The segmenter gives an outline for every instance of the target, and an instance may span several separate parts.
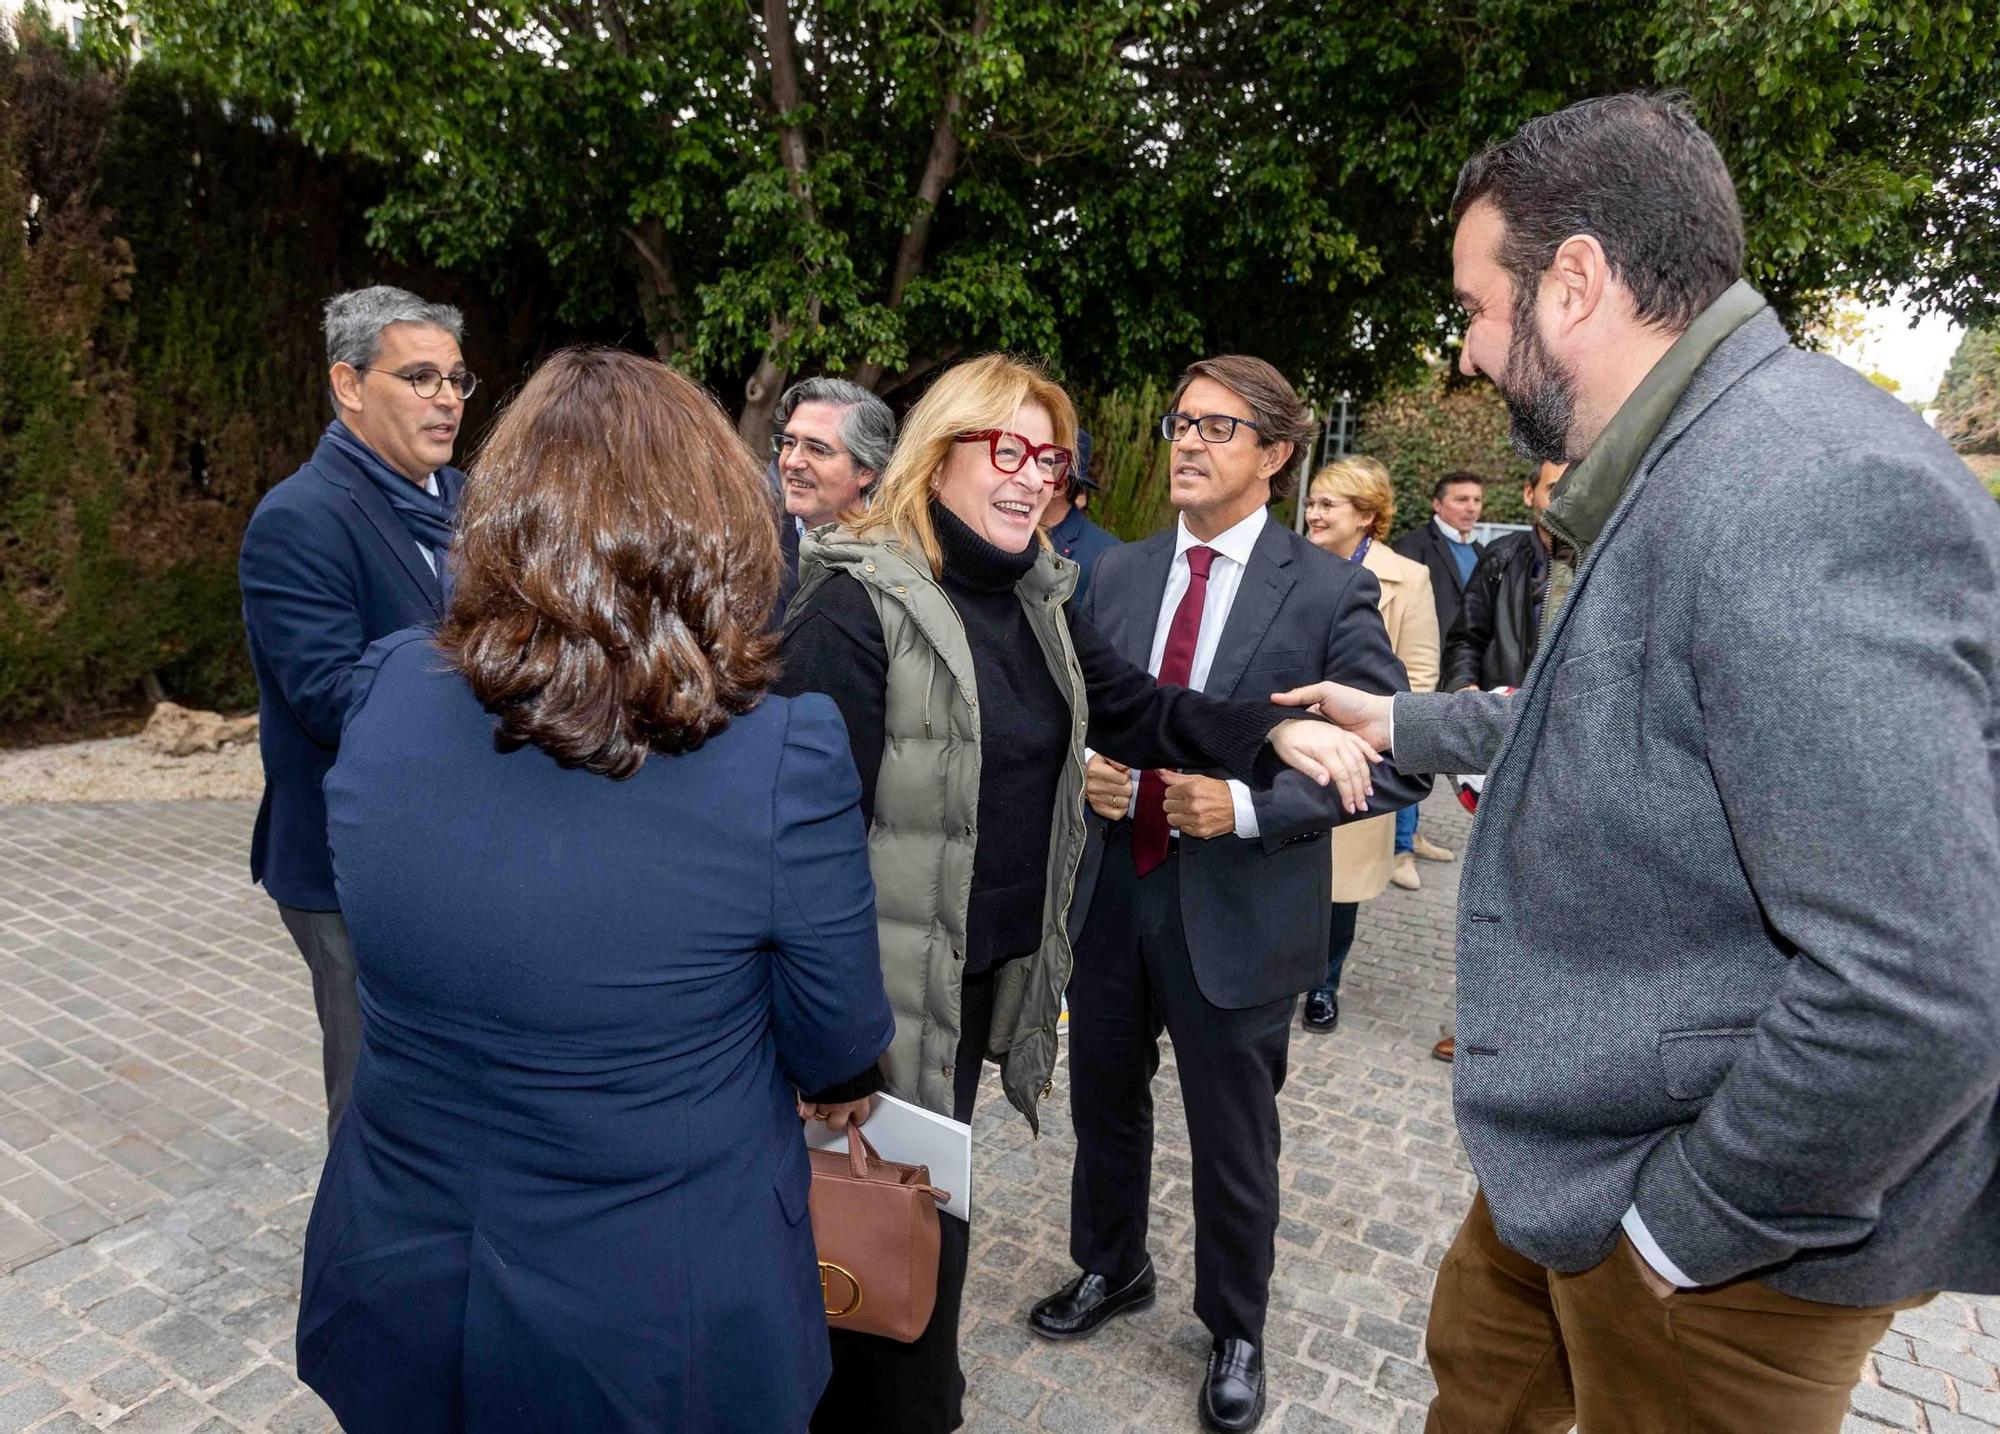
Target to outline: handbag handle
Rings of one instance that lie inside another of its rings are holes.
[[[860,1126],[850,1122],[846,1129],[849,1161],[852,1174],[858,1179],[868,1179],[867,1161],[872,1158],[880,1163],[882,1159],[863,1133]],[[940,1206],[948,1204],[951,1198],[949,1192],[933,1185],[907,1187],[923,1190],[930,1194]]]

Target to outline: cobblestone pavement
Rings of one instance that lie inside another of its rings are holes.
[[[0,808],[0,1431],[315,1431],[334,1427],[324,1407],[289,1373],[300,1244],[323,1147],[317,1043],[307,976],[265,897],[247,884],[244,855],[253,808],[233,801]],[[1471,1195],[1471,1178],[1451,1126],[1448,1070],[1427,1055],[1450,1016],[1454,866],[1424,865],[1425,890],[1391,893],[1364,912],[1335,1035],[1296,1035],[1285,1097],[1284,1215],[1269,1341],[1271,1408],[1263,1427],[1291,1434],[1416,1434],[1430,1389],[1421,1344],[1433,1272]],[[965,1330],[973,1431],[1190,1430],[1207,1337],[1192,1316],[1191,1166],[1171,1059],[1159,1078],[1153,1248],[1163,1281],[1160,1303],[1081,1344],[1049,1345],[1025,1333],[1025,1307],[1066,1278],[1067,1189],[1072,1143],[1063,1100],[1053,1101],[1038,1142],[989,1087],[979,1125],[980,1206]],[[1963,1434],[2000,1429],[2000,1302],[1948,1296],[1898,1319],[1856,1392],[1850,1430],[1907,1429]],[[1463,842],[1464,816],[1434,798],[1425,830],[1450,846]]]

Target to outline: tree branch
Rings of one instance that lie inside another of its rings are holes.
[[[925,161],[919,174],[916,189],[917,208],[905,230],[891,274],[886,303],[891,312],[899,310],[910,282],[921,272],[936,212],[947,186],[957,171],[962,147],[954,126],[965,107],[964,83],[966,60],[962,55],[956,59],[953,76],[946,87]],[[984,37],[991,21],[991,0],[980,0],[970,32],[970,41],[975,48]],[[872,388],[882,377],[882,364],[870,363],[860,366],[854,378],[863,386]]]

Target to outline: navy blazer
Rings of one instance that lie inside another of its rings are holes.
[[[1063,520],[1049,529],[1049,539],[1058,554],[1075,562],[1079,569],[1076,589],[1070,601],[1074,605],[1082,602],[1086,594],[1098,560],[1107,551],[1122,544],[1120,540],[1089,518],[1085,510],[1073,507]]]
[[[1410,560],[1423,563],[1431,572],[1433,596],[1438,615],[1440,635],[1449,636],[1462,609],[1467,580],[1461,578],[1456,558],[1438,528],[1434,516],[1393,543],[1394,551]],[[1486,545],[1476,541],[1472,545],[1476,557],[1486,551]]]
[[[1198,986],[1212,1004],[1234,1010],[1295,996],[1323,978],[1331,912],[1331,864],[1326,834],[1334,825],[1400,809],[1427,795],[1433,779],[1401,773],[1386,761],[1374,772],[1374,794],[1364,812],[1351,817],[1341,809],[1338,791],[1287,769],[1268,789],[1252,792],[1259,837],[1180,838],[1182,922]],[[1379,694],[1408,691],[1407,676],[1392,650],[1379,611],[1379,585],[1363,565],[1328,555],[1272,517],[1259,536],[1238,588],[1203,690],[1211,696],[1260,701],[1279,691],[1327,679]],[[1129,661],[1147,665],[1176,547],[1175,528],[1105,553],[1080,613]],[[1130,820],[1112,824],[1087,812],[1091,830],[1071,909],[1071,939],[1080,934],[1106,840],[1129,840]]]
[[[358,967],[364,1038],[350,1106],[337,1128],[307,1230],[296,1367],[350,1432],[803,1431],[831,1368],[808,1206],[809,1168],[792,1090],[826,1088],[870,1067],[891,1039],[857,777],[839,712],[826,697],[769,698],[691,753],[654,757],[621,782],[559,764],[536,746],[497,751],[493,720],[421,630],[378,643],[354,674],[359,689],[326,791],[337,888]]]
[[[388,501],[351,458],[323,438],[310,460],[263,497],[246,530],[238,562],[243,616],[260,698],[260,741],[266,786],[252,837],[251,874],[276,901],[291,907],[323,911],[336,909],[321,784],[336,755],[348,700],[350,672],[372,642],[406,627],[440,622],[445,608],[439,582]],[[448,466],[437,471],[441,495],[454,504],[465,479]]]

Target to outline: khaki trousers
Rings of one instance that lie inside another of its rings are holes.
[[[1659,1297],[1644,1284],[1626,1238],[1592,1270],[1569,1276],[1539,1266],[1501,1244],[1481,1193],[1439,1269],[1427,1335],[1428,1356],[1439,1390],[1428,1415],[1427,1434],[1598,1434],[1838,1434],[1865,1357],[1887,1330],[1895,1312],[1925,1303],[1929,1295],[1865,1309],[1805,1301],[1747,1280]]]

